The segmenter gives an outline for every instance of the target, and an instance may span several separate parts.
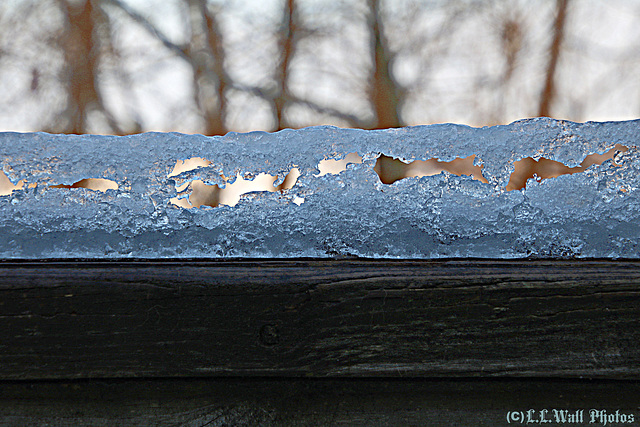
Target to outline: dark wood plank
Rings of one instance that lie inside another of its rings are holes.
[[[640,262],[599,260],[561,261],[446,260],[442,261],[338,260],[299,260],[175,261],[102,261],[0,262],[0,379],[24,379],[230,376],[377,376],[400,377],[468,376],[538,376],[640,378]]]
[[[640,418],[640,382],[602,380],[478,379],[453,380],[347,379],[235,379],[161,380],[99,380],[66,382],[14,383],[0,383],[0,425],[19,426],[197,426],[361,426],[507,426],[507,413],[514,411],[522,412],[533,420],[540,420],[543,412],[550,425],[567,425],[612,426],[635,425]],[[592,409],[615,416],[616,411],[628,421],[633,415],[633,423],[615,422],[590,422]],[[582,413],[582,422],[561,422],[554,410],[566,415]]]

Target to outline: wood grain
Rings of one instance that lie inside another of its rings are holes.
[[[488,260],[397,261],[348,259],[344,260],[130,261],[94,261],[0,262],[0,380],[23,380],[93,378],[265,376],[284,377],[545,377],[640,378],[640,262],[601,260],[514,261]]]
[[[191,426],[195,427],[244,426],[507,426],[507,411],[535,411],[533,416],[539,418],[539,411],[548,410],[549,425],[579,425],[602,426],[599,422],[589,424],[590,409],[634,415],[636,423],[606,423],[610,426],[636,425],[639,418],[640,383],[636,381],[528,379],[321,379],[209,378],[201,379],[55,381],[30,383],[18,382],[0,384],[0,425],[7,426]],[[553,409],[574,412],[584,410],[584,424],[555,422]]]

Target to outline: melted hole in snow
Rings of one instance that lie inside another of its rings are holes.
[[[265,173],[261,173],[252,179],[244,179],[239,173],[232,184],[227,184],[224,188],[220,188],[217,184],[213,185],[208,185],[200,180],[195,180],[180,187],[183,191],[190,187],[192,191],[188,198],[184,198],[174,197],[169,201],[175,205],[185,208],[189,208],[205,206],[216,207],[220,205],[234,206],[239,202],[241,195],[253,192],[274,192],[287,190],[292,188],[300,175],[299,169],[294,167],[285,177],[282,183],[277,186],[273,186],[278,177],[270,175]],[[304,198],[297,197],[292,201],[298,205],[304,202]]]
[[[24,179],[20,181],[15,185],[12,183],[4,172],[0,171],[0,196],[10,195],[14,190],[18,190],[24,188],[25,183]],[[29,184],[30,189],[35,186],[35,184]]]
[[[202,167],[206,167],[212,164],[212,162],[206,159],[198,157],[195,157],[184,160],[177,160],[176,164],[171,173],[167,176],[170,178],[178,175],[182,173]]]
[[[319,177],[328,174],[338,174],[341,172],[346,170],[348,164],[361,164],[363,160],[356,152],[347,154],[344,158],[339,160],[331,159],[326,159],[319,162],[318,167],[320,173],[315,177]]]
[[[628,148],[620,144],[616,144],[613,148],[603,154],[593,154],[589,155],[581,162],[580,166],[574,167],[569,167],[560,162],[544,158],[541,158],[537,161],[530,157],[514,162],[515,169],[511,176],[505,191],[519,190],[526,187],[527,180],[533,178],[540,182],[543,179],[554,178],[562,175],[583,172],[591,165],[601,165],[605,160],[613,159],[617,152],[626,152]]]
[[[472,155],[465,158],[458,158],[448,162],[444,162],[434,158],[423,161],[417,160],[407,164],[398,159],[383,155],[379,156],[374,168],[380,179],[383,184],[391,184],[399,180],[410,177],[419,177],[436,175],[444,171],[448,172],[457,176],[468,175],[484,183],[488,183],[481,172],[482,166],[475,166],[473,163],[476,155]]]
[[[106,192],[106,191],[111,189],[116,190],[118,189],[118,185],[113,181],[107,179],[95,178],[89,178],[87,179],[83,179],[71,185],[67,185],[63,184],[48,186],[51,188],[62,188],[66,189],[77,188],[84,188],[96,191]]]

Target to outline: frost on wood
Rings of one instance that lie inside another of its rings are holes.
[[[480,257],[508,258],[529,257],[639,257],[640,229],[639,162],[640,121],[579,124],[548,119],[530,119],[503,126],[479,128],[448,124],[375,131],[317,127],[268,133],[229,134],[223,137],[154,133],[123,137],[4,133],[0,137],[5,187],[0,198],[0,258],[235,257],[322,257],[345,256],[404,258]],[[527,158],[552,160],[580,172],[551,179],[530,179],[524,189],[506,191],[515,163]],[[374,169],[379,159],[400,159],[407,165],[444,165],[442,171],[383,183]],[[578,168],[588,155],[610,152],[618,144],[629,149],[602,163]],[[471,158],[471,168],[482,176],[467,176],[452,169],[455,160]],[[241,184],[263,180],[269,191],[237,190]],[[321,172],[319,165],[342,164],[342,169]],[[224,200],[225,189],[236,192]]]

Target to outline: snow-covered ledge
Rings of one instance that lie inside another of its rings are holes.
[[[0,258],[314,257],[356,256],[380,258],[428,258],[461,257],[503,258],[538,257],[611,257],[640,258],[640,225],[639,170],[640,121],[579,124],[538,117],[502,126],[479,128],[448,124],[375,131],[318,127],[272,133],[258,132],[212,137],[171,133],[151,133],[122,137],[109,136],[0,133],[1,162],[4,174],[0,175]],[[560,171],[554,179],[541,173],[518,186],[514,173],[519,164],[534,167],[546,163]],[[414,176],[400,180],[397,173]]]

